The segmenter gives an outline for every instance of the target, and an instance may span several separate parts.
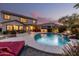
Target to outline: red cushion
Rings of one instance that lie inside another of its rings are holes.
[[[0,47],[0,54],[4,53],[5,51],[5,53],[14,54],[15,55],[14,51],[13,53],[12,50],[8,47]]]
[[[15,55],[7,52],[2,52],[4,53],[0,53],[0,56],[13,56]]]
[[[15,53],[13,54],[18,55],[21,50],[23,47],[25,43],[23,42],[25,41],[17,41],[15,42],[0,42],[0,47],[8,47],[11,53]]]

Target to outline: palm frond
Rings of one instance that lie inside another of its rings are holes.
[[[78,44],[76,46],[72,41],[73,45],[70,43],[69,43],[65,46],[64,46],[63,50],[66,56],[79,56],[79,42],[75,42]]]
[[[78,2],[75,6],[74,4],[74,8],[78,9],[79,8],[79,4]]]

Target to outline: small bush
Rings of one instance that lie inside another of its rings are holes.
[[[8,34],[8,31],[3,31],[2,33],[5,35],[6,34]]]

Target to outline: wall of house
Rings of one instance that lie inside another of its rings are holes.
[[[20,21],[20,17],[15,16],[11,16],[11,20],[16,20]],[[26,18],[27,22],[24,23],[26,24],[33,24],[33,20],[27,19]]]
[[[1,14],[1,19],[2,17],[3,21],[15,20],[19,20],[20,22],[20,17],[16,16],[10,15],[10,19],[8,20],[3,19],[3,15],[5,14]],[[33,20],[27,19],[29,21],[25,23],[27,24],[33,24]]]
[[[5,23],[7,26],[8,24],[15,25],[24,25],[18,22],[14,21],[12,22]]]
[[[55,24],[49,23],[47,24],[43,24],[39,26],[42,28],[52,28],[56,26]]]
[[[18,26],[22,25],[24,25],[18,22],[14,21],[12,22],[4,23],[2,27],[2,31],[6,31],[6,26],[9,25],[20,25]]]
[[[6,25],[4,23],[2,26],[2,31],[6,31]]]
[[[33,24],[33,20],[28,19],[28,24]]]
[[[9,25],[21,25],[25,26],[24,25],[18,22],[14,21],[12,22],[10,22],[2,24],[2,31],[6,31],[6,26]],[[6,21],[13,20],[19,20],[19,22],[21,17],[10,15],[10,19],[7,19],[5,20],[3,17],[4,14],[2,13],[0,13],[1,14],[0,17],[1,17],[3,22]],[[31,19],[27,19],[28,21],[24,23],[26,24],[36,24],[38,22],[36,20],[36,23],[33,23],[33,20]],[[23,28],[25,28],[26,31],[26,27]],[[31,27],[30,26],[30,28],[31,28]]]
[[[41,32],[58,32],[58,28],[57,25],[56,25],[52,23],[45,23],[47,24],[43,24],[39,25]],[[55,27],[56,27],[56,28],[55,29]]]
[[[19,20],[19,17],[13,16],[11,16],[11,20]]]
[[[42,27],[40,28],[48,28],[50,26],[51,29],[52,27],[52,25],[50,24],[44,24],[40,26]]]
[[[3,17],[4,14],[1,15],[3,16],[1,16],[3,20],[4,21],[15,20],[19,20],[19,17],[11,15],[10,14],[10,19],[9,20],[5,20]]]

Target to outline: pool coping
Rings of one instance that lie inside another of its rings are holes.
[[[29,35],[26,33],[24,33],[23,36],[20,36],[11,38],[7,38],[3,40],[0,40],[0,42],[3,41],[1,42],[13,41],[25,41],[25,45],[27,45],[41,51],[47,52],[47,53],[60,54],[62,55],[64,53],[61,47],[56,46],[50,47],[52,46],[48,46],[41,44],[39,44],[39,43],[35,41],[34,36],[34,35],[38,33],[33,34],[33,36]],[[25,36],[24,37],[24,35],[25,35]],[[16,40],[14,40],[14,39],[15,39]]]

